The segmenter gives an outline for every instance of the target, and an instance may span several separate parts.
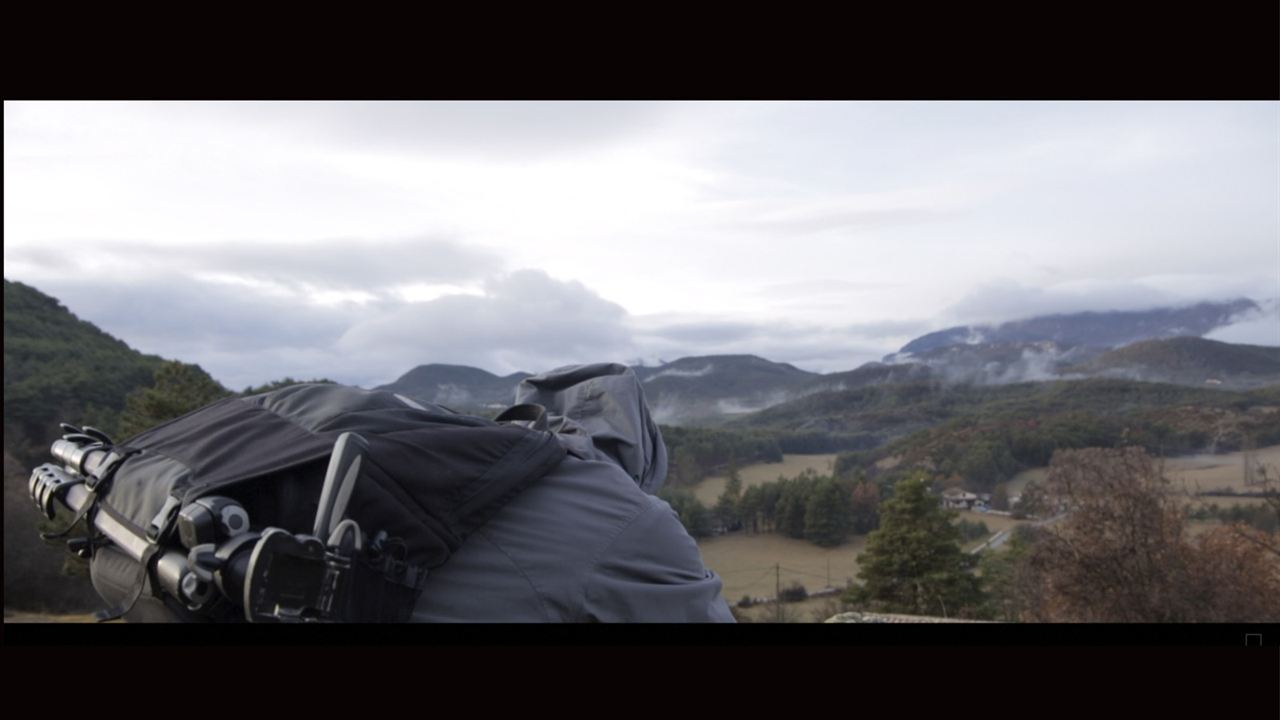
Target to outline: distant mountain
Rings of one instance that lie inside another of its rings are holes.
[[[1068,366],[1086,361],[1100,354],[1103,350],[1082,345],[1072,346],[1050,341],[992,343],[956,345],[937,347],[911,356],[911,365],[920,365],[928,368],[933,376],[949,383],[996,384],[1056,380]]]
[[[499,376],[481,369],[468,366],[441,364],[429,364],[416,367],[393,382],[376,388],[402,394],[416,400],[442,405],[457,410],[484,410],[509,406],[514,402],[515,388],[530,373],[520,372],[505,376]]]
[[[1234,366],[1220,350],[1205,368],[1218,368],[1217,362],[1227,362],[1221,378],[1201,377],[1193,372],[1157,371],[1151,360],[1140,368],[1124,356],[1090,364],[1110,350],[1139,341],[1205,334],[1258,306],[1248,299],[1225,303],[1203,303],[1189,307],[1130,312],[1083,313],[1036,317],[994,326],[964,326],[925,335],[905,345],[901,352],[848,371],[819,374],[751,355],[689,356],[654,367],[634,366],[655,417],[664,424],[713,424],[816,394],[917,382],[992,385],[1091,377],[1141,379],[1195,385],[1217,378],[1225,388],[1250,388],[1274,382],[1269,370],[1258,369],[1248,376],[1225,371]],[[487,410],[511,404],[516,386],[528,373],[518,373],[501,377],[474,367],[434,364],[417,367],[393,383],[380,387],[418,399],[467,411]]]
[[[1041,316],[994,325],[961,326],[926,334],[904,345],[900,351],[885,360],[910,360],[921,354],[940,348],[969,345],[991,345],[1050,341],[1064,347],[1112,348],[1144,340],[1184,336],[1199,337],[1230,323],[1232,318],[1246,311],[1258,309],[1258,305],[1247,298],[1229,302],[1206,302],[1179,308],[1160,308],[1142,311],[1089,312]]]
[[[935,374],[931,368],[921,363],[905,363],[891,364],[876,362],[869,362],[853,370],[824,374],[811,380],[802,389],[802,395],[820,392],[835,392],[879,385],[913,382],[932,378]]]
[[[1117,378],[1188,385],[1220,386],[1231,389],[1246,389],[1280,383],[1280,348],[1226,343],[1194,337],[1180,337],[1163,340],[1143,341],[1104,353],[1088,361],[1063,367],[1062,374],[1077,374],[1095,377]]]
[[[1188,413],[1195,430],[1203,431],[1203,445],[1207,445],[1216,429],[1210,408],[1228,409],[1240,415],[1232,421],[1258,431],[1269,443],[1280,439],[1280,415],[1270,411],[1249,414],[1250,407],[1272,408],[1280,397],[1280,385],[1245,392],[1118,379],[1091,378],[991,385],[952,385],[937,381],[913,382],[811,394],[729,422],[725,427],[787,432],[815,432],[867,437],[869,446],[884,446],[889,442],[940,426],[956,430],[993,424],[1011,431],[1030,431],[1052,418],[1071,418],[1079,430],[1095,426],[1106,434],[1113,430],[1103,419],[1145,417],[1137,426],[1151,428],[1153,422],[1173,428]],[[1110,441],[1120,435],[1117,427]],[[1186,450],[1202,450],[1201,445]]]
[[[796,396],[813,381],[824,376],[750,355],[718,355],[681,358],[655,367],[637,366],[633,368],[643,385],[648,403],[656,418],[663,423],[694,421],[754,411]],[[377,388],[403,394],[416,400],[439,404],[461,411],[489,410],[510,405],[514,399],[515,387],[530,373],[520,372],[501,377],[478,368],[457,365],[427,364],[413,369],[395,381]]]
[[[798,369],[790,364],[773,362],[753,355],[714,355],[682,358],[654,368],[635,368],[643,384],[647,402],[658,420],[665,423],[686,421],[751,412],[782,402],[804,392],[804,388],[822,375]]]

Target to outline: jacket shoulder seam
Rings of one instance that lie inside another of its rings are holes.
[[[502,554],[528,584],[537,600],[545,621],[552,621],[552,615],[548,608],[545,595],[526,571],[506,550],[503,546],[492,537],[484,528],[480,528],[474,534],[484,537],[495,549]]]
[[[644,504],[623,524],[616,531],[590,561],[583,585],[583,591],[578,610],[579,619],[585,620],[586,606],[593,587],[592,579],[598,576],[597,569],[604,558],[626,531],[636,524],[638,520],[653,510],[662,506],[651,502],[651,496],[646,495]]]

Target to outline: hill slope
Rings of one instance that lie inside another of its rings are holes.
[[[49,444],[59,436],[58,421],[92,424],[112,432],[129,393],[152,384],[154,374],[164,361],[158,356],[141,354],[86,321],[79,320],[55,299],[27,285],[4,280],[4,452],[5,601],[7,606],[66,611],[95,609],[99,603],[86,578],[70,578],[61,572],[67,553],[61,545],[47,545],[38,538],[40,516],[27,496],[28,474],[34,465],[47,461]]]
[[[1089,361],[1064,368],[1064,372],[1098,376],[1193,385],[1206,384],[1231,388],[1251,388],[1280,383],[1280,348],[1227,343],[1191,337],[1181,337],[1164,340],[1143,341],[1107,352]]]
[[[913,340],[902,347],[897,355],[917,355],[934,349],[956,345],[994,344],[1051,341],[1064,346],[1115,347],[1143,340],[1183,336],[1201,336],[1230,322],[1232,318],[1246,311],[1259,308],[1252,300],[1240,299],[1229,302],[1206,302],[1179,308],[1159,308],[1141,311],[1088,312],[1040,316],[994,325],[959,326],[927,334]]]
[[[4,280],[4,422],[5,444],[17,459],[25,462],[48,451],[48,443],[57,437],[57,422],[70,420],[112,429],[130,391],[149,386],[163,361],[159,356],[142,354],[88,322],[80,320],[55,299],[27,285]]]
[[[659,422],[687,421],[749,412],[773,405],[800,394],[805,386],[821,375],[799,369],[789,364],[772,362],[753,355],[712,355],[681,358],[656,368],[638,368],[647,401]]]
[[[458,410],[481,410],[497,406],[504,407],[513,403],[515,388],[529,373],[520,372],[501,377],[475,367],[443,364],[428,364],[416,367],[393,382],[376,388],[402,394],[417,400],[442,405]]]

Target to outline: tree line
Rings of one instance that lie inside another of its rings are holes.
[[[779,532],[793,538],[806,540],[822,547],[834,547],[846,541],[851,534],[866,534],[878,527],[881,490],[877,484],[857,479],[839,479],[809,470],[794,479],[783,478],[751,486],[744,490],[736,469],[731,467],[725,489],[712,508],[708,508],[687,489],[673,487],[660,494],[676,511],[693,537],[704,537],[720,532],[742,531],[749,533]]]

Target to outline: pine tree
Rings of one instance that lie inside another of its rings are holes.
[[[938,498],[929,492],[927,477],[916,475],[897,484],[892,498],[881,504],[881,527],[870,535],[866,552],[861,556],[859,576],[864,584],[850,591],[849,600],[874,611],[893,612],[951,617],[977,614],[983,599],[976,578],[972,573],[972,557],[962,551],[959,532],[952,522],[952,514],[942,508]]]
[[[713,512],[716,521],[724,531],[730,531],[740,529],[744,521],[739,511],[739,505],[742,494],[742,483],[737,471],[736,463],[731,462],[726,486],[715,506]]]
[[[807,500],[805,492],[805,484],[801,479],[787,480],[783,485],[777,504],[776,510],[778,529],[786,535],[793,538],[800,539],[804,537],[805,519]]]
[[[232,394],[197,365],[170,360],[156,369],[154,386],[131,393],[127,399],[120,423],[120,438],[127,438],[164,422],[175,418]]]
[[[817,482],[810,494],[806,506],[804,535],[807,540],[823,547],[831,547],[841,544],[847,537],[851,521],[851,505],[848,492],[844,486],[829,478],[823,478]]]

